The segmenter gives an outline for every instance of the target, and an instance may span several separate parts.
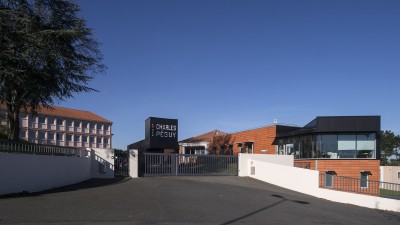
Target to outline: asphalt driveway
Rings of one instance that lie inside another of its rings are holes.
[[[294,224],[298,225],[321,224],[350,224],[354,225],[379,224],[400,224],[400,213],[387,212],[331,202],[290,191],[249,178],[231,177],[160,177],[156,178],[138,178],[114,184],[110,182],[94,181],[49,192],[19,197],[0,198],[0,224],[275,224]]]

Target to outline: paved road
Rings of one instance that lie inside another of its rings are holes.
[[[298,225],[325,224],[365,225],[370,224],[382,225],[391,224],[400,225],[400,213],[387,212],[331,202],[290,191],[249,178],[229,177],[175,177],[171,178],[139,178],[116,184],[104,184],[98,181],[92,182],[57,190],[57,192],[47,193],[40,193],[36,195],[0,199],[0,224],[275,224],[294,224]]]

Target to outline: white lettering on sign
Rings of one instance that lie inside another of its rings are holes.
[[[177,131],[177,127],[176,125],[158,124],[152,124],[151,127],[151,135],[156,137],[171,138],[176,138]]]

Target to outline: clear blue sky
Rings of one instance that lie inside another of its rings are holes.
[[[103,43],[101,49],[104,55],[104,62],[108,67],[106,74],[98,76],[90,85],[100,91],[99,93],[79,94],[66,102],[60,102],[61,106],[91,111],[113,121],[113,147],[125,149],[126,145],[144,139],[144,120],[151,116],[179,119],[179,140],[216,129],[232,132],[271,124],[276,117],[280,123],[303,125],[318,116],[343,115],[382,115],[382,129],[388,129],[400,134],[400,106],[399,102],[400,64],[400,0],[376,0],[317,0],[313,1],[255,0],[140,0],[100,1],[78,0],[83,16],[94,31],[95,37]]]

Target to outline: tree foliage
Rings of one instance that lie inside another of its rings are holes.
[[[400,153],[399,155],[400,141],[400,137],[399,135],[395,135],[391,130],[387,130],[385,131],[381,131],[381,141],[380,148],[381,146],[382,159],[381,164],[384,165],[390,165],[398,163],[400,163],[399,159]],[[389,161],[388,158],[392,156],[396,156],[396,159]]]
[[[99,42],[93,38],[92,30],[86,26],[85,20],[78,17],[79,7],[70,1],[62,0],[0,0],[0,103],[7,108],[9,135],[9,140],[18,140],[19,128],[19,114],[21,110],[34,112],[41,107],[51,107],[55,101],[62,101],[73,96],[74,93],[96,91],[87,85],[96,74],[104,72],[105,67],[102,63],[102,55],[99,49]]]

